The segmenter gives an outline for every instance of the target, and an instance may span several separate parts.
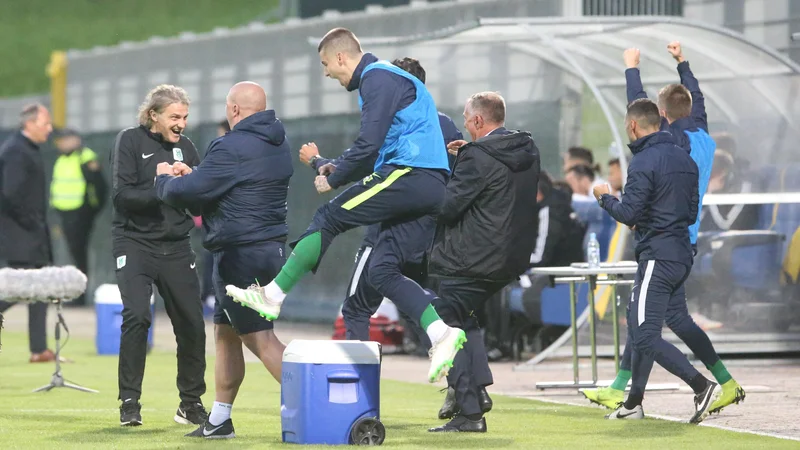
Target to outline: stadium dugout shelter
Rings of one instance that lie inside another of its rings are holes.
[[[624,50],[633,46],[641,50],[640,71],[648,97],[655,100],[659,89],[667,84],[680,82],[676,63],[667,50],[667,43],[678,40],[704,95],[711,136],[724,133],[731,137],[736,148],[726,148],[742,170],[736,173],[746,187],[736,192],[704,195],[704,210],[723,205],[736,212],[746,205],[757,205],[759,217],[757,229],[716,235],[708,260],[696,261],[694,271],[715,270],[717,276],[709,281],[711,290],[726,282],[732,290],[718,309],[734,313],[723,328],[709,332],[720,354],[800,351],[800,316],[796,311],[800,295],[794,285],[798,280],[786,276],[786,258],[792,238],[800,225],[800,101],[800,66],[790,59],[731,30],[674,17],[634,16],[618,17],[481,18],[444,29],[406,36],[361,36],[362,46],[384,58],[438,54],[459,72],[476,70],[469,53],[478,47],[501,48],[532,65],[545,65],[558,70],[566,85],[581,93],[581,101],[599,106],[603,131],[620,151],[623,177],[627,172],[629,155],[623,122],[626,109]],[[598,322],[598,356],[613,356],[610,318],[611,288],[598,285],[595,305]],[[632,236],[626,227],[614,224],[601,243],[606,261],[621,261]],[[571,356],[570,328],[553,343],[517,369],[529,368],[547,358]],[[579,299],[579,356],[589,356],[586,302]],[[503,94],[508,101],[530,92],[517,92],[508,82]],[[443,63],[417,56],[430,73]],[[665,329],[664,335],[688,354],[689,350]],[[558,153],[556,148],[539,148],[543,155]],[[561,309],[569,308],[565,295],[559,299]],[[316,48],[320,37],[309,37],[308,42]],[[490,83],[475,90],[497,90]],[[796,240],[795,252],[800,252],[800,239]],[[622,324],[622,344],[627,333]]]

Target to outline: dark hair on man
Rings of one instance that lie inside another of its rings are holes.
[[[504,98],[498,92],[491,92],[487,91],[474,94],[468,100],[471,111],[476,114],[480,114],[486,122],[499,125],[504,124],[506,112],[506,106]]]
[[[712,176],[718,176],[725,173],[729,173],[733,172],[735,165],[734,159],[732,155],[728,152],[724,150],[718,148],[715,152],[712,167]]]
[[[586,162],[586,165],[592,168],[596,173],[600,173],[600,168],[599,164],[595,164],[592,150],[587,148],[578,146],[573,146],[575,147],[571,147],[567,150],[567,154],[569,158]]]
[[[711,135],[712,139],[715,141],[717,150],[718,149],[724,150],[731,154],[736,154],[737,150],[736,142],[732,135],[726,132],[719,132]]]
[[[553,182],[553,188],[557,190],[561,191],[565,193],[569,196],[573,196],[573,192],[569,184],[564,180],[556,180],[554,181]]]
[[[588,178],[593,182],[595,178],[595,172],[591,167],[587,165],[580,164],[570,168],[567,172],[567,174],[574,173],[576,177],[583,178]]]
[[[618,158],[614,158],[608,161],[608,167],[616,165],[619,166],[620,164],[620,159]]]
[[[687,88],[680,84],[670,84],[660,90],[658,96],[658,105],[665,113],[668,119],[672,121],[687,117],[691,114],[692,102],[691,94]]]
[[[426,81],[426,73],[424,69],[418,60],[410,57],[406,57],[402,59],[396,59],[392,61],[392,64],[404,70],[417,78],[424,84]]]
[[[226,133],[227,132],[231,131],[230,125],[226,119],[222,119],[218,124],[218,127],[223,129]]]
[[[320,41],[318,48],[318,53],[329,49],[338,53],[340,52],[352,55],[360,54],[362,51],[360,43],[358,39],[353,32],[345,28],[334,28],[327,33]]]
[[[638,124],[644,128],[651,128],[660,129],[661,119],[657,105],[649,99],[644,98],[633,101],[627,108],[626,119],[631,120],[635,120]]]

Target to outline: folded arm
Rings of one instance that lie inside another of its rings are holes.
[[[181,177],[176,177],[169,175],[161,175],[157,177],[155,184],[158,198],[165,203],[176,208],[196,209],[203,205],[218,199],[231,189],[237,182],[237,175],[239,163],[236,156],[222,146],[218,145],[210,150],[204,161],[189,174]]]
[[[627,181],[624,188],[624,192],[620,201],[612,195],[606,194],[601,196],[602,206],[615,220],[628,226],[633,226],[638,223],[646,209],[653,190],[654,182],[652,173],[648,171],[636,169],[633,166],[629,172]]]
[[[442,209],[438,217],[439,222],[449,225],[458,222],[484,189],[487,183],[486,177],[481,174],[476,156],[477,149],[463,148],[459,156],[459,163],[448,183]]]

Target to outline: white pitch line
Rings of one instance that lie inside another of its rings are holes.
[[[713,423],[702,422],[696,426],[701,426],[719,429],[729,431],[756,435],[794,441],[800,441],[800,438],[776,434],[736,428],[713,424]],[[528,400],[539,401],[546,403],[557,404],[569,406],[576,406],[585,408],[600,409],[590,405],[588,405],[550,399],[525,397],[520,397]],[[674,417],[661,415],[645,414],[645,417],[651,417],[656,419],[677,422],[682,422],[688,424],[688,420],[678,418]]]

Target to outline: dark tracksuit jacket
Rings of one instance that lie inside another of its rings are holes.
[[[699,202],[697,165],[687,152],[677,144],[673,134],[666,131],[659,131],[632,142],[629,146],[633,154],[623,195],[621,201],[606,193],[600,200],[601,206],[620,223],[636,227],[636,258],[639,265],[635,278],[633,293],[628,308],[628,339],[640,356],[632,358],[633,378],[631,396],[643,395],[652,363],[646,361],[650,358],[691,385],[698,373],[679,350],[664,340],[661,334],[667,315],[686,314],[685,293],[682,288],[692,266],[693,256],[689,227],[696,219]]]
[[[699,206],[696,220],[690,224],[690,238],[692,245],[696,245],[701,219],[702,201],[708,185],[711,174],[716,144],[708,132],[708,123],[704,97],[700,89],[698,80],[694,76],[690,68],[688,60],[678,64],[677,69],[682,85],[688,89],[692,98],[692,108],[689,116],[676,120],[670,125],[666,119],[662,119],[662,131],[668,131],[672,133],[678,145],[688,152],[698,167]],[[632,68],[625,71],[628,104],[639,98],[647,98],[641,82],[640,73],[637,68]]]
[[[157,165],[162,162],[182,161],[191,167],[199,165],[200,159],[194,144],[183,135],[177,144],[165,141],[160,134],[154,134],[142,125],[123,130],[117,136],[110,156],[112,172],[112,202],[114,209],[112,225],[113,250],[117,281],[122,297],[123,304],[119,366],[119,399],[140,399],[147,347],[147,335],[151,323],[150,304],[152,284],[156,285],[175,329],[177,343],[178,373],[177,383],[182,401],[196,403],[205,391],[205,331],[199,283],[195,269],[195,256],[191,248],[189,234],[194,226],[193,218],[184,210],[164,204],[157,198],[154,183]]]
[[[285,243],[288,230],[286,219],[289,184],[293,171],[289,145],[283,124],[277,119],[274,109],[256,113],[242,120],[227,134],[213,141],[204,160],[196,170],[185,177],[159,176],[156,181],[157,196],[165,203],[177,207],[191,207],[202,212],[205,237],[204,246],[213,253],[214,265],[212,280],[216,295],[214,323],[229,325],[240,335],[272,329],[273,323],[260,317],[257,312],[232,301],[225,293],[225,286],[230,284],[245,288],[256,281],[265,286],[277,275],[285,262]]]

